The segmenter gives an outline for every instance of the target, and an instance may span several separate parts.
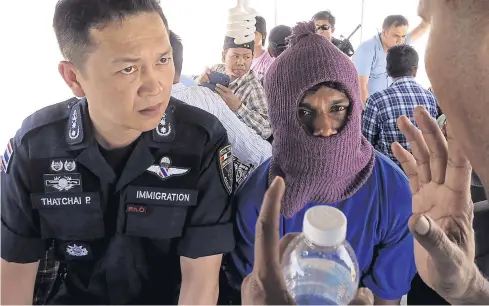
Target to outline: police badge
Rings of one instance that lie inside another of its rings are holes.
[[[219,150],[219,168],[222,181],[229,195],[233,192],[234,182],[234,170],[233,157],[231,145],[227,145]]]

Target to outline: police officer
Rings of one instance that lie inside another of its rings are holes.
[[[66,60],[58,64],[61,76],[79,99],[75,98],[40,110],[26,119],[14,138],[10,140],[2,160],[1,189],[1,210],[2,304],[31,304],[33,287],[39,259],[45,254],[46,247],[54,243],[56,259],[61,262],[58,277],[48,304],[215,304],[218,296],[218,282],[222,254],[231,251],[234,246],[230,200],[233,183],[232,153],[225,130],[215,117],[170,97],[174,71],[166,21],[157,0],[60,0],[56,6],[54,26],[60,48]]]

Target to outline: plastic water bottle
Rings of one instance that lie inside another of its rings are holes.
[[[357,259],[351,246],[346,240],[347,221],[345,215],[338,209],[328,206],[316,206],[309,209],[305,214],[302,233],[289,244],[282,258],[282,266],[288,291],[295,300],[298,305],[346,305],[353,300],[357,292],[359,281],[359,271]]]

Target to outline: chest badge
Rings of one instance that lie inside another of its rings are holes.
[[[46,192],[55,191],[62,192],[71,190],[76,191],[80,191],[82,182],[81,181],[81,176],[78,174],[73,174],[59,175],[45,174],[44,177],[45,185],[47,188]]]
[[[66,249],[66,253],[71,256],[78,257],[83,257],[88,255],[88,251],[87,248],[86,248],[81,245],[74,244],[72,245],[67,245]]]
[[[156,175],[161,179],[165,179],[170,177],[173,176],[181,176],[186,174],[191,170],[188,168],[171,167],[171,159],[168,157],[162,157],[159,165],[153,165],[149,167],[146,171],[147,171]]]

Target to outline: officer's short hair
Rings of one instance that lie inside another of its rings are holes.
[[[389,76],[393,78],[397,78],[401,77],[412,76],[414,69],[418,68],[419,58],[418,54],[414,48],[408,45],[400,45],[392,47],[388,50],[387,57],[387,64],[386,69]]]
[[[81,69],[88,55],[94,46],[89,34],[90,29],[94,27],[102,28],[112,21],[126,17],[138,13],[155,12],[160,15],[167,29],[168,24],[158,0],[58,0],[55,10],[53,21],[53,26],[61,52],[65,59],[72,62],[77,68]]]
[[[333,15],[329,10],[324,10],[326,11],[321,11],[315,14],[312,19],[314,20],[312,21],[324,20],[328,21],[332,28],[333,27],[335,26],[336,19]]]
[[[407,18],[401,15],[391,15],[386,17],[383,23],[383,29],[386,30],[392,27],[407,26],[409,25]]]
[[[179,36],[172,31],[169,31],[169,38],[171,46],[173,50],[173,59],[175,70],[175,75],[180,76],[182,71],[183,61],[183,45]]]

